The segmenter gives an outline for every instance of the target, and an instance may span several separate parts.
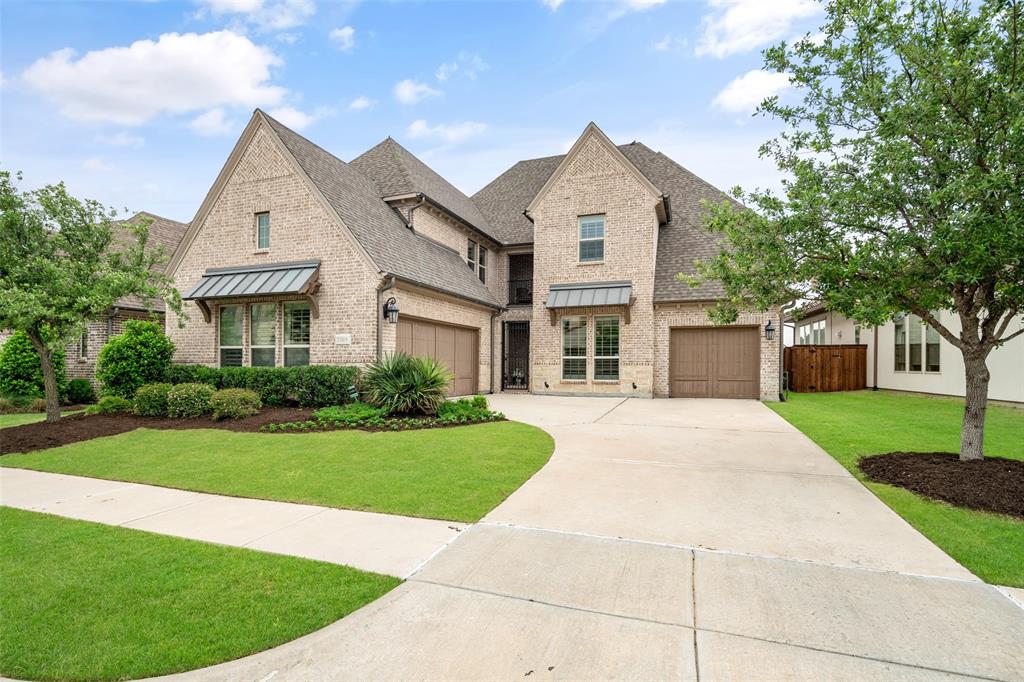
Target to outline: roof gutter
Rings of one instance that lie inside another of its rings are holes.
[[[669,195],[663,193],[661,196],[666,217],[665,224],[672,222],[672,215],[671,200]]]
[[[475,303],[491,309],[500,311],[504,309],[501,305],[499,305],[469,296],[459,294],[431,285],[391,273],[386,273],[385,276],[391,279],[393,287],[396,280],[407,284],[437,292],[445,295]]]

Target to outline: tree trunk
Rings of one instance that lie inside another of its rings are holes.
[[[57,422],[60,418],[60,408],[57,382],[50,350],[40,337],[35,332],[27,332],[29,338],[39,357],[43,377],[46,406],[46,422]]]
[[[979,353],[964,353],[965,371],[966,379],[965,408],[961,436],[961,440],[959,457],[961,461],[981,460],[984,456],[984,432],[990,374],[986,364],[986,355]]]

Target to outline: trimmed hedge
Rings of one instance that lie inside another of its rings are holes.
[[[86,408],[86,414],[115,414],[128,413],[132,411],[133,405],[132,401],[122,397],[114,395],[109,395],[101,398],[97,403]]]
[[[84,405],[96,402],[96,394],[94,388],[87,379],[77,378],[70,381],[67,388],[67,402],[70,404]]]
[[[194,383],[186,383],[174,386],[168,393],[167,400],[168,404],[167,415],[172,418],[195,418],[210,413],[210,402],[215,392],[214,388],[208,384]]]
[[[219,390],[213,394],[210,403],[213,419],[217,421],[227,418],[238,419],[256,415],[262,406],[261,401],[257,393],[249,389],[233,388]]]
[[[153,383],[141,386],[136,392],[134,400],[134,413],[139,416],[158,417],[166,417],[168,412],[168,395],[173,387],[170,383]]]
[[[322,407],[352,402],[356,397],[354,391],[359,379],[359,371],[357,367],[318,365],[287,367],[232,367],[216,368],[200,365],[172,365],[167,372],[167,381],[173,384],[192,383],[207,384],[217,389],[240,388],[254,391],[266,406],[298,405],[302,407]]]
[[[103,386],[103,394],[133,398],[138,388],[145,384],[164,380],[175,350],[174,344],[164,333],[160,324],[148,321],[131,320],[125,322],[122,333],[112,338],[102,347],[97,361],[96,376]]]

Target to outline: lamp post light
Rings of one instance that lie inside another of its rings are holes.
[[[390,324],[396,324],[399,316],[399,310],[396,299],[394,297],[390,297],[385,303],[383,307],[383,316]]]

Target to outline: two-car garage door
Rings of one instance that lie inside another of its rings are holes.
[[[671,397],[728,398],[759,398],[760,350],[759,328],[735,327],[716,328],[671,328],[670,335],[669,380]]]
[[[401,317],[397,326],[397,350],[410,355],[431,357],[440,361],[447,365],[454,375],[449,391],[449,395],[470,395],[478,392],[478,377],[479,361],[478,330],[454,326],[432,321]]]

